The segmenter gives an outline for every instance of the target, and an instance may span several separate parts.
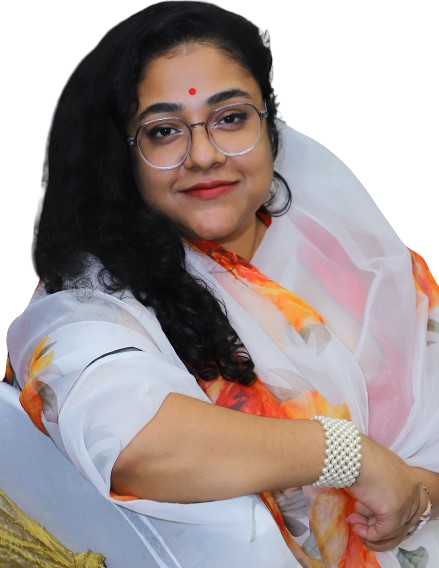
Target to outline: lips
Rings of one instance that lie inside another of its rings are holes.
[[[186,189],[182,190],[183,193],[188,196],[202,199],[215,199],[230,192],[238,182],[237,181],[221,180],[214,180],[209,182],[204,182],[196,184]]]

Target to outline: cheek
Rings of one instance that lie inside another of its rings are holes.
[[[273,178],[273,168],[274,166],[271,145],[268,139],[259,147],[259,151],[254,154],[250,168],[253,173],[254,183],[258,185],[261,193],[268,193],[271,189]]]
[[[153,206],[160,202],[160,195],[164,195],[161,189],[164,181],[160,179],[160,172],[156,172],[141,164],[139,164],[136,169],[135,174],[138,190],[144,201],[148,204]]]

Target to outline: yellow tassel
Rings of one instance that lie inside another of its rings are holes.
[[[55,538],[38,523],[29,517],[0,490],[0,565],[4,568],[105,568],[104,556],[100,554],[95,554],[90,551],[76,554],[67,549]]]

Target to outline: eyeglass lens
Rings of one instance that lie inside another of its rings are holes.
[[[260,115],[256,108],[249,104],[228,105],[215,111],[209,116],[206,126],[207,132],[211,142],[217,149],[227,155],[238,155],[248,152],[255,146],[259,139],[261,131],[261,120]],[[149,121],[142,126],[137,135],[137,142],[139,149],[146,161],[155,166],[164,168],[179,165],[186,159],[191,145],[191,134],[190,127],[181,118],[161,118]]]

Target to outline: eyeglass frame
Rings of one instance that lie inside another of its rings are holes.
[[[139,125],[134,136],[127,139],[128,145],[137,149],[143,161],[153,168],[160,170],[172,170],[182,165],[188,157],[191,151],[193,143],[192,129],[203,126],[210,142],[216,150],[227,156],[242,156],[252,151],[257,145],[261,137],[262,131],[262,120],[268,118],[268,112],[266,102],[264,102],[265,109],[260,112],[254,104],[247,102],[241,103],[233,103],[221,106],[211,111],[206,121],[191,123],[186,122],[183,118],[176,116],[161,117],[147,121]],[[237,106],[251,106],[257,113],[260,120],[260,127],[258,136],[254,144],[248,149],[244,151],[230,153],[225,151],[218,146],[207,128],[209,121],[213,115],[219,111]],[[170,166],[158,166],[148,161],[143,154],[138,143],[138,135],[143,127],[154,122],[163,122],[176,119],[180,120],[188,129],[189,133],[189,141],[188,148],[183,158],[177,164]]]

